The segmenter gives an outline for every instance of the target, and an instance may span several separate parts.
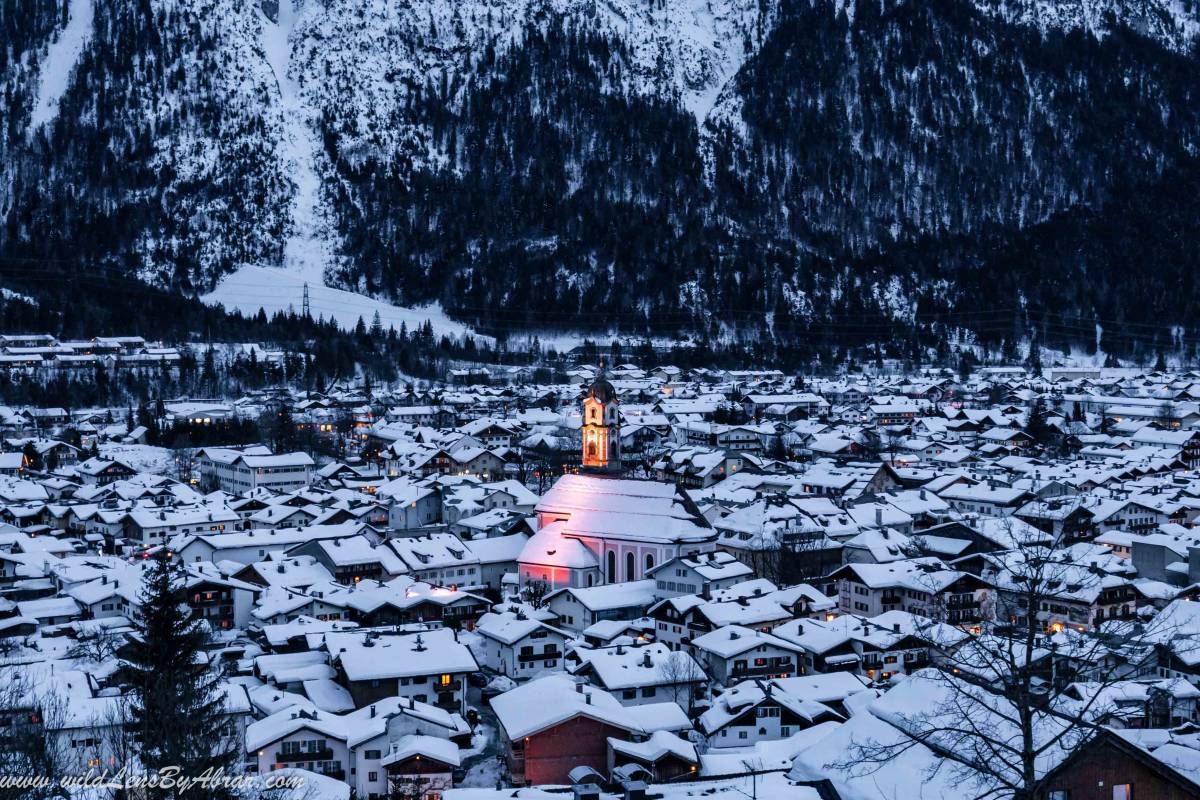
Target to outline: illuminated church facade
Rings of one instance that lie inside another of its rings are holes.
[[[541,497],[535,509],[538,529],[526,544],[517,560],[521,587],[540,583],[553,590],[645,580],[653,568],[674,558],[715,550],[716,533],[686,491],[672,483],[617,478],[622,468],[618,401],[615,389],[601,374],[589,388],[582,402],[581,438],[582,474],[565,474]]]
[[[622,467],[620,437],[619,405],[616,389],[601,373],[589,388],[582,404],[581,434],[582,446],[582,465],[585,472],[619,473]]]

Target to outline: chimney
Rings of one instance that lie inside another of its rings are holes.
[[[583,692],[583,683],[581,682],[576,682],[576,692],[582,694]]]
[[[899,634],[900,630],[900,625],[897,621],[897,623],[893,623],[893,631]]]
[[[374,704],[370,706],[370,717],[373,718],[376,716],[376,707]]]
[[[652,667],[651,657],[649,652],[644,652],[642,662],[642,667],[648,668]]]
[[[415,697],[410,696],[409,699],[409,708],[411,709],[415,709]]]
[[[875,512],[875,517],[876,527],[883,527],[883,515],[881,507],[876,507]]]
[[[922,501],[926,500],[926,490],[923,488],[919,490],[919,497]]]
[[[585,704],[591,705],[592,701],[592,693],[588,692],[584,694]]]

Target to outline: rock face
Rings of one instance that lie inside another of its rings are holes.
[[[1132,218],[1173,221],[1172,236],[1194,242],[1195,221],[1173,207],[1152,207],[1192,179],[1200,124],[1200,70],[1196,69],[1197,6],[1193,0],[459,0],[274,0],[260,7],[231,0],[11,0],[0,13],[0,81],[8,109],[0,136],[0,256],[12,263],[51,259],[90,274],[131,277],[199,294],[242,266],[283,266],[312,280],[403,304],[439,301],[451,315],[486,329],[571,327],[637,333],[686,329],[711,337],[749,329],[784,342],[815,333],[852,340],[921,331],[995,339],[1040,325],[1046,339],[1094,339],[1098,321],[1194,325],[1193,300],[1172,288],[1194,271],[1192,246],[1159,253],[1151,273],[1125,281],[1131,263],[1148,257],[1135,232],[1093,245]]]

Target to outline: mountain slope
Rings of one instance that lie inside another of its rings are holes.
[[[939,313],[987,336],[966,314],[974,305],[1016,309],[1027,328],[1042,310],[1098,318],[1113,309],[1121,268],[1137,249],[1123,240],[1085,269],[1067,257],[1039,264],[1024,285],[976,280],[973,265],[1029,255],[1029,238],[1061,216],[1109,208],[1131,189],[1191,172],[1200,126],[1196,3],[1185,0],[708,0],[267,0],[262,7],[220,0],[16,0],[0,11],[0,80],[10,107],[0,146],[0,258],[32,265],[49,258],[77,269],[134,276],[190,294],[208,292],[233,270],[283,267],[303,281],[357,291],[406,306],[434,301],[477,328],[553,327],[674,333],[858,340],[930,330]],[[1124,304],[1134,316],[1149,308],[1158,322],[1191,324],[1196,308],[1135,282]],[[917,252],[930,256],[928,269],[908,268]]]

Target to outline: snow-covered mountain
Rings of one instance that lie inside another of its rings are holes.
[[[1195,0],[740,0],[262,0],[15,0],[0,11],[0,85],[9,101],[0,152],[0,253],[5,259],[67,259],[94,273],[130,275],[253,310],[264,274],[286,269],[278,285],[327,284],[405,306],[439,302],[459,318],[485,327],[700,328],[714,333],[743,325],[778,334],[850,313],[911,322],[931,309],[956,313],[980,297],[968,274],[1002,255],[1007,243],[1067,212],[1111,213],[1132,189],[1191,168],[1200,121],[1195,50],[1200,24]],[[1038,292],[1000,285],[997,307],[1044,304]],[[1086,316],[1111,299],[1077,292],[1063,310]],[[1160,310],[1186,323],[1185,310],[1165,301]],[[903,267],[919,251],[922,270]]]

